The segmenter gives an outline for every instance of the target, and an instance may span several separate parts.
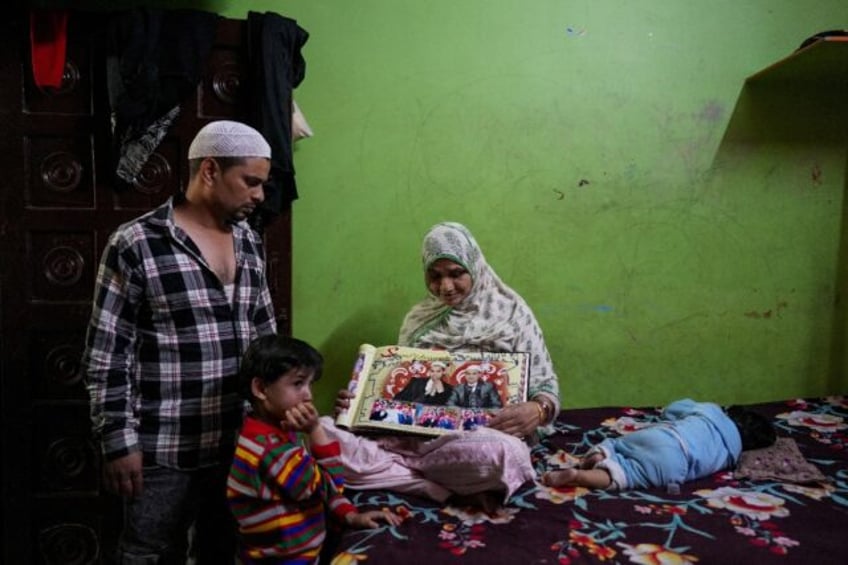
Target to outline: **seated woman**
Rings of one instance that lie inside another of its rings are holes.
[[[364,438],[334,427],[331,421],[325,422],[328,432],[341,444],[346,483],[353,489],[385,489],[426,496],[442,503],[452,496],[461,497],[456,502],[472,500],[487,509],[506,500],[520,485],[534,477],[527,443],[552,430],[552,423],[560,408],[558,381],[538,323],[526,302],[500,279],[487,263],[477,242],[465,227],[456,223],[440,223],[430,229],[424,238],[422,255],[426,287],[431,295],[410,309],[400,330],[399,344],[422,348],[500,352],[524,351],[530,353],[529,401],[507,405],[488,421],[488,425],[469,432],[458,432],[432,439],[386,436],[376,439]],[[336,410],[348,409],[351,393],[345,388],[337,395]]]
[[[451,395],[453,388],[451,385],[443,381],[447,368],[447,364],[441,361],[432,361],[430,365],[427,377],[423,378],[419,377],[411,379],[402,390],[395,395],[393,399],[402,401],[433,405],[444,405]]]

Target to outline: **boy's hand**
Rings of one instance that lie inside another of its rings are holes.
[[[379,526],[378,521],[382,520],[393,526],[397,526],[401,524],[403,520],[400,516],[386,509],[384,510],[377,510],[362,512],[353,512],[346,515],[345,520],[350,527],[361,529],[375,528]]]
[[[329,443],[330,439],[327,434],[319,419],[320,415],[314,405],[310,402],[303,402],[291,408],[286,411],[285,418],[281,423],[281,427],[287,430],[306,433],[309,437],[309,441],[311,445],[325,445]]]
[[[292,431],[310,433],[319,425],[319,414],[312,402],[303,402],[290,408],[286,411],[284,419],[281,423],[283,428]]]

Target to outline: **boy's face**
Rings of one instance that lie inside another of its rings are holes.
[[[308,369],[299,368],[291,370],[269,385],[265,385],[258,379],[254,379],[254,386],[259,388],[257,392],[261,392],[262,396],[257,396],[258,408],[271,419],[280,421],[284,418],[286,411],[299,404],[312,401],[311,385],[313,381],[314,371]]]
[[[430,367],[429,375],[430,379],[436,380],[440,380],[444,377],[445,369],[442,365],[435,364]]]

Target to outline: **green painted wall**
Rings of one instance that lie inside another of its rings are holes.
[[[786,136],[774,136],[751,120],[750,96],[742,90],[746,77],[791,54],[803,39],[821,30],[848,28],[844,0],[793,1],[561,0],[310,0],[211,2],[205,7],[239,19],[251,11],[276,11],[295,19],[312,35],[304,50],[308,75],[294,95],[316,135],[298,143],[295,156],[301,199],[294,204],[294,332],[325,352],[328,372],[318,388],[321,408],[328,409],[335,390],[345,382],[359,342],[393,343],[405,311],[425,293],[419,262],[420,237],[435,221],[456,220],[470,226],[496,271],[527,299],[539,319],[560,377],[565,406],[659,404],[683,395],[731,403],[848,391],[844,353],[844,310],[834,306],[845,268],[840,249],[847,153],[844,136],[819,140],[806,120],[796,115]],[[827,123],[845,123],[844,103],[815,106]],[[779,111],[765,121],[788,118]]]

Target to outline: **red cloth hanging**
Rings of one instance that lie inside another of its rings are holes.
[[[68,14],[67,10],[32,10],[30,14],[30,35],[33,77],[36,85],[40,87],[49,87],[60,88],[64,71],[66,56],[67,26]]]

